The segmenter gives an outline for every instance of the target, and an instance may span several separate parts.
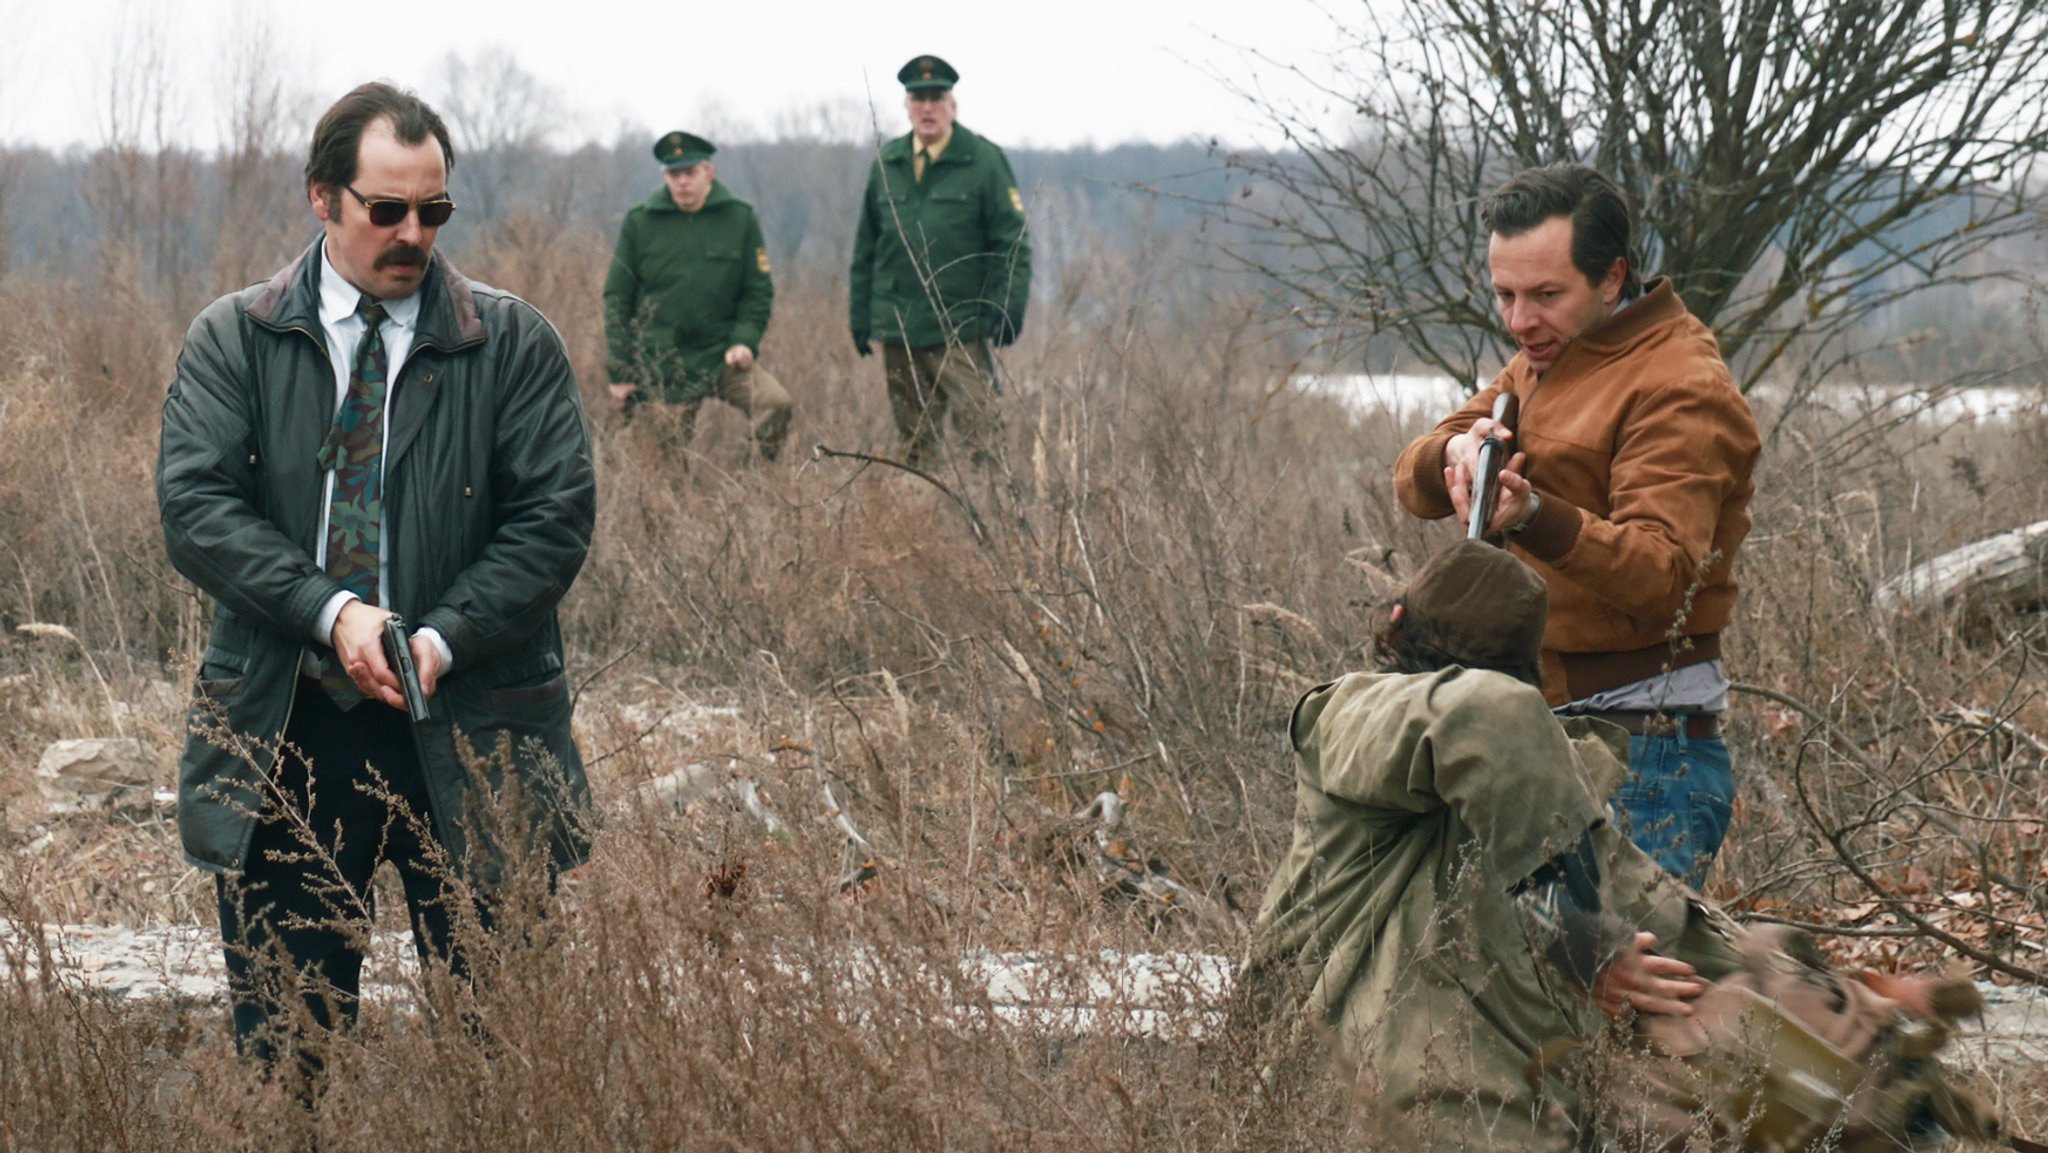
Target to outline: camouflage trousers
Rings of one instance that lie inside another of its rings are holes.
[[[793,400],[778,380],[757,362],[749,369],[725,366],[707,394],[672,402],[679,423],[674,434],[678,451],[692,439],[700,407],[706,400],[717,399],[731,405],[750,419],[752,438],[761,456],[771,461],[777,458],[786,437],[793,410]],[[626,408],[627,419],[631,420],[636,409],[649,402],[644,390],[635,393]]]
[[[883,341],[882,347],[890,407],[909,463],[920,466],[933,460],[949,413],[954,430],[977,464],[989,462],[1001,428],[995,400],[993,366],[983,348],[951,344],[915,348]]]

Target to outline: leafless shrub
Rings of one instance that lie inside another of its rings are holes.
[[[1248,85],[1243,92],[1286,141],[1286,150],[1223,156],[1247,180],[1216,209],[1263,232],[1243,256],[1289,289],[1318,336],[1347,343],[1378,334],[1458,381],[1474,381],[1508,343],[1488,299],[1479,201],[1517,168],[1578,159],[1611,172],[1638,208],[1641,270],[1669,275],[1692,310],[1714,328],[1747,393],[1768,376],[1801,384],[1823,380],[1869,352],[1872,319],[1906,314],[1915,297],[1968,300],[1972,308],[2016,306],[2021,283],[1985,257],[2038,231],[2032,191],[2048,130],[2041,111],[2048,66],[2048,24],[2032,3],[1821,3],[1798,0],[1737,4],[1578,2],[1529,6],[1488,0],[1426,0],[1383,11],[1332,13],[1334,80],[1317,83],[1313,101],[1283,103]],[[1354,114],[1331,128],[1331,106]]]
[[[465,271],[528,296],[560,326],[583,380],[602,477],[593,554],[564,610],[581,743],[608,814],[594,861],[541,901],[546,916],[493,939],[493,977],[471,993],[420,978],[401,1003],[373,1002],[338,1053],[315,1117],[334,1147],[930,1147],[1311,1149],[1380,1139],[1312,1033],[1293,1036],[1269,1081],[1220,1040],[1181,1042],[1129,1029],[1080,1034],[996,1024],[967,972],[978,950],[1031,950],[1057,968],[1107,949],[1237,955],[1294,803],[1281,723],[1302,688],[1356,666],[1384,591],[1447,537],[1397,510],[1387,462],[1414,427],[1299,391],[1248,302],[1174,297],[1149,271],[1101,260],[1002,363],[1008,429],[1001,470],[942,465],[927,480],[869,460],[894,452],[879,370],[846,347],[842,294],[830,269],[788,269],[764,357],[798,400],[790,453],[779,466],[750,463],[742,421],[713,405],[686,450],[605,406],[597,287],[612,238],[509,215],[475,236]],[[2029,824],[2041,815],[2042,642],[2036,623],[2014,619],[1992,650],[1970,648],[1940,621],[1868,627],[1867,591],[1913,558],[2021,520],[2045,501],[2039,418],[2003,426],[1896,424],[1848,458],[1818,451],[1869,427],[1862,414],[1815,408],[1788,421],[1763,474],[1732,650],[1739,678],[1809,705],[1818,721],[1764,698],[1742,701],[1734,736],[1744,800],[1713,890],[1751,913],[1824,925],[1859,962],[1906,965],[1935,955],[1897,914],[1912,911],[2008,967],[2039,968],[2040,930],[2026,904],[2044,876]],[[164,564],[148,493],[158,401],[183,329],[150,290],[18,278],[0,285],[0,601],[0,892],[36,896],[13,920],[206,919],[206,878],[183,870],[167,824],[37,829],[26,774],[46,741],[126,728],[170,758],[185,729],[176,666],[203,645],[204,605]],[[254,1148],[302,1115],[237,1062],[214,1007],[137,1008],[10,977],[0,980],[0,1080],[0,1107],[0,1129],[38,1148]],[[1085,806],[1128,781],[1118,856],[1215,904],[1215,918],[1174,913],[1101,872]],[[648,780],[702,764],[745,776],[785,827],[772,835],[719,791],[672,811],[624,803]],[[843,894],[848,838],[823,812],[820,783],[874,851],[872,875]],[[487,1043],[415,1009],[444,995],[482,1015]],[[2022,1120],[2042,1117],[2039,1093],[2011,1074],[2007,1094]],[[80,646],[15,635],[27,620],[65,625]]]

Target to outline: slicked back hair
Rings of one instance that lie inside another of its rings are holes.
[[[446,168],[452,173],[455,157],[447,128],[438,114],[414,93],[380,81],[365,83],[346,94],[325,112],[316,126],[304,172],[308,188],[318,183],[336,189],[356,179],[361,139],[367,127],[380,121],[388,121],[398,141],[408,146],[418,146],[431,135],[441,148]]]
[[[1632,244],[1633,220],[1627,200],[1611,179],[1589,166],[1568,161],[1522,170],[1494,191],[1481,205],[1481,218],[1491,234],[1511,239],[1559,216],[1572,220],[1572,262],[1593,285],[1600,285],[1617,259],[1627,261],[1623,292],[1624,299],[1641,292],[1641,278]]]

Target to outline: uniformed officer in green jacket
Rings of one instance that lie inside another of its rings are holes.
[[[1015,177],[1001,148],[956,123],[955,69],[937,56],[917,56],[899,71],[913,132],[883,144],[869,175],[855,239],[850,281],[850,322],[855,348],[865,357],[881,342],[892,413],[912,464],[933,456],[947,413],[977,462],[987,461],[998,428],[994,404],[995,376],[989,350],[1011,344],[1022,330],[1029,292],[1030,252],[1023,205]]]
[[[788,393],[756,360],[774,301],[769,258],[755,210],[717,181],[711,141],[679,130],[660,137],[653,152],[664,168],[664,186],[627,212],[604,285],[610,391],[629,416],[637,404],[654,399],[679,406],[685,443],[693,430],[698,408],[707,396],[722,399],[751,417],[754,440],[763,458],[775,459],[786,434],[792,406]]]

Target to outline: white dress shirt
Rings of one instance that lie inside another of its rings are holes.
[[[321,248],[319,315],[334,371],[336,412],[345,402],[358,343],[366,333],[367,325],[356,313],[364,294],[344,279],[327,258],[324,241]],[[401,370],[414,342],[420,304],[417,292],[405,298],[381,300],[387,316],[380,328],[387,354],[387,367],[383,433],[388,448],[391,405]],[[323,608],[315,624],[314,640],[329,645],[335,620],[348,602],[360,598],[346,590],[336,593]],[[323,488],[315,561],[324,568],[334,475],[328,472]],[[417,634],[432,641],[441,659],[441,673],[445,674],[452,664],[452,651],[437,630],[422,627]],[[390,600],[387,554],[379,547],[378,602],[388,607]],[[389,542],[388,513],[380,520],[380,540]]]

